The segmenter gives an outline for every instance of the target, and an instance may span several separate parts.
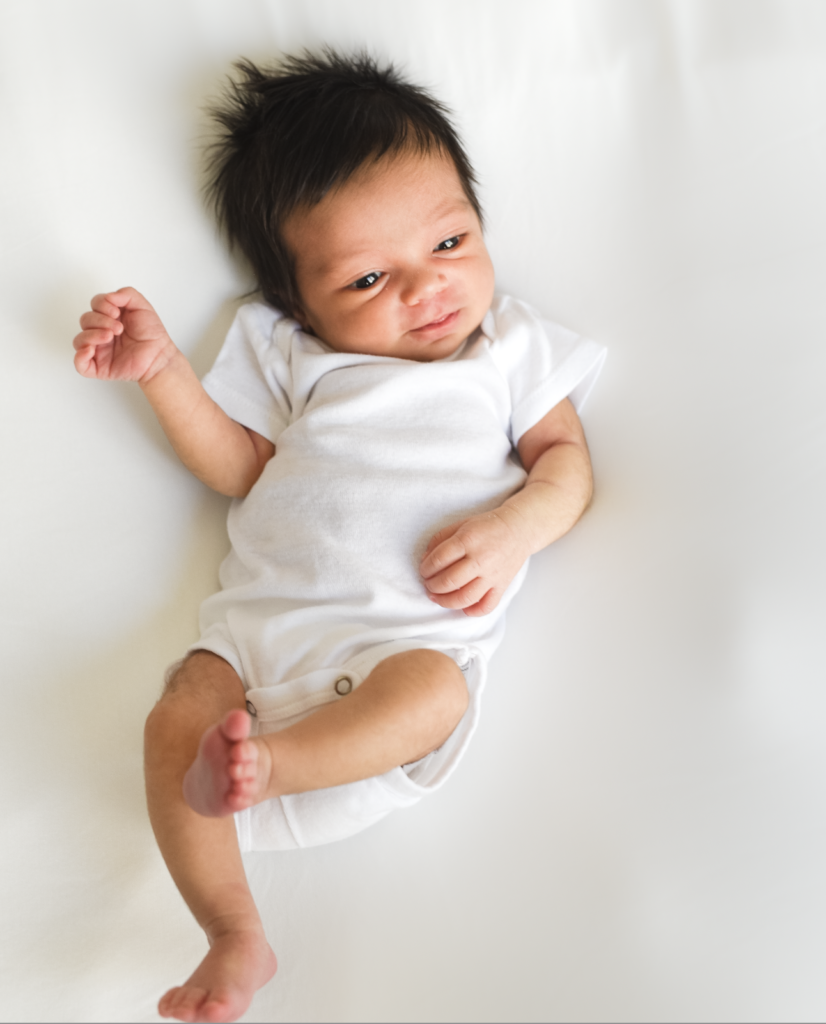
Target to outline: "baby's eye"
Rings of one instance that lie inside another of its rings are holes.
[[[454,236],[442,242],[436,247],[434,251],[446,251],[454,249],[460,244],[461,236]]]
[[[371,287],[383,276],[382,272],[371,272],[353,283],[350,287],[361,290],[366,289]]]

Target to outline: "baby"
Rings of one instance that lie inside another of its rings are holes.
[[[211,195],[229,237],[253,265],[264,301],[242,306],[213,369],[201,384],[147,300],[131,287],[94,297],[75,340],[75,366],[84,377],[137,380],[182,462],[210,487],[235,499],[228,519],[232,550],[220,569],[222,590],[202,606],[200,640],[172,671],[146,726],[146,787],[151,824],[172,877],[210,942],[205,958],[185,984],[164,994],[158,1012],[183,1021],[234,1021],[277,969],[246,881],[240,850],[296,848],[349,836],[442,783],[461,756],[475,725],[487,661],[502,635],[504,610],[524,576],[528,557],[569,531],[589,503],[592,486],[589,456],[577,412],[602,364],[603,348],[538,318],[526,305],[494,294],[494,271],[485,245],[473,171],[441,104],[368,58],[326,54],[289,59],[273,71],[240,62],[240,74],[215,116],[225,131],[213,152]]]

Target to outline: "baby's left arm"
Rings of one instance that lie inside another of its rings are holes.
[[[529,474],[524,487],[493,511],[471,517],[443,529],[431,539],[419,570],[432,600],[444,608],[461,609],[468,615],[484,615],[493,610],[527,558],[564,535],[578,520],[588,505],[592,494],[592,476],[590,459],[581,423],[570,401],[566,398],[521,437],[517,445],[522,462]]]

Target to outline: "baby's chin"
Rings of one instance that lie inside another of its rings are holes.
[[[407,352],[401,357],[423,362],[444,359],[452,355],[459,349],[466,339],[467,335],[463,333],[461,336],[446,338],[433,343],[407,346]]]
[[[342,340],[334,337],[329,340],[321,336],[317,332],[305,329],[305,333],[315,337],[336,352],[409,359],[416,361],[434,361],[448,357],[458,350],[468,335],[464,333],[457,332],[446,337],[432,340],[426,340],[405,336],[396,339],[382,340],[366,344]]]

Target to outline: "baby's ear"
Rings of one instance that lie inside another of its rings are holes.
[[[296,304],[293,309],[292,317],[297,321],[304,332],[311,335],[315,336],[315,333],[310,325],[309,320],[302,306]]]

